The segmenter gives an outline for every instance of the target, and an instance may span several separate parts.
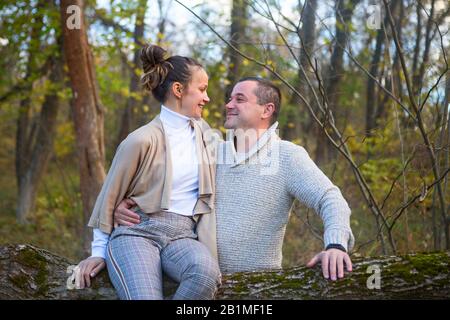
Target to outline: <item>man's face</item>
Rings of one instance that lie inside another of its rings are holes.
[[[260,129],[264,122],[262,116],[264,112],[264,105],[257,104],[257,98],[254,92],[257,87],[257,82],[249,80],[247,81],[239,82],[233,88],[230,99],[226,105],[226,120],[224,126],[227,129],[240,129],[244,130],[251,129]]]

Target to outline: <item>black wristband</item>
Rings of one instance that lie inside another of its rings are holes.
[[[343,252],[347,252],[345,248],[342,245],[338,244],[332,244],[334,243],[330,244],[326,247],[325,251],[326,250],[333,249],[337,249],[343,251]]]

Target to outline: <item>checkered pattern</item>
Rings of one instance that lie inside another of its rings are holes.
[[[146,215],[141,212],[137,212],[141,217],[141,223],[132,227],[119,227],[114,230],[109,241],[106,260],[110,278],[117,292],[120,299],[134,300],[143,299],[148,300],[163,299],[162,278],[163,272],[180,284],[172,299],[178,299],[200,300],[213,298],[220,283],[220,273],[217,261],[213,258],[206,247],[196,239],[197,237],[194,231],[195,222],[190,216],[184,216],[169,212],[162,212]]]

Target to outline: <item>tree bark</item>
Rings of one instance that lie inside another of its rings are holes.
[[[434,253],[420,253],[401,256],[387,256],[353,259],[353,271],[346,274],[344,278],[334,282],[324,279],[319,266],[311,269],[303,266],[294,267],[281,271],[251,272],[246,273],[224,274],[216,299],[360,299],[447,299],[450,295],[450,252],[436,252]],[[91,288],[80,290],[68,290],[67,285],[70,274],[66,272],[72,264],[67,260],[42,249],[27,245],[7,245],[0,248],[0,299],[118,299],[105,270],[93,279]],[[165,296],[169,296],[176,290],[177,284],[166,277],[164,281]],[[379,289],[374,278],[376,274],[380,276]]]
[[[65,58],[68,66],[68,72],[73,94],[73,99],[71,104],[76,133],[77,151],[79,161],[80,183],[81,196],[83,205],[83,225],[86,225],[105,177],[104,160],[104,142],[103,129],[104,111],[100,101],[92,53],[89,46],[84,15],[84,4],[82,0],[61,0],[61,21],[63,32]],[[70,29],[66,23],[77,12],[71,14],[67,13],[67,8],[72,5],[76,5],[80,10],[81,28]],[[83,238],[83,248],[86,253],[90,252],[91,231],[84,227]]]

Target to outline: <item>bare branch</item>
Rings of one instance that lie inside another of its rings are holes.
[[[412,155],[408,158],[405,164],[402,169],[402,170],[393,181],[390,187],[390,189],[388,193],[385,197],[380,208],[383,209],[385,204],[393,190],[394,187],[398,179],[403,175],[405,170],[414,157],[415,153],[415,151],[413,151]]]
[[[425,144],[432,164],[432,168],[434,176],[437,182],[435,187],[437,187],[443,222],[445,226],[446,246],[450,248],[450,237],[448,225],[449,224],[446,212],[445,198],[441,186],[439,177],[440,177],[438,164],[436,158],[433,147],[426,132],[422,119],[419,106],[417,104],[414,98],[414,93],[412,89],[411,81],[406,64],[402,46],[400,44],[390,9],[387,0],[383,0],[389,20],[388,20],[391,27],[394,40],[397,49],[406,83],[409,101],[416,115],[416,121]]]
[[[413,204],[417,199],[425,197],[422,191],[420,194],[418,194],[412,198],[406,203],[404,204],[399,208],[395,210],[393,215],[396,215],[393,220],[390,226],[391,231],[396,222],[400,217],[405,209],[409,207],[412,203]],[[431,184],[425,186],[425,190],[429,190],[435,186],[440,184],[440,181],[444,179],[450,171],[450,168],[447,168],[441,176]]]
[[[380,83],[380,81],[371,74],[365,67],[361,65],[351,53],[344,47],[342,47],[343,51],[347,54],[351,61],[370,78],[378,85],[378,87],[391,97],[402,109],[405,112],[413,119],[415,118],[413,114],[411,112],[393,93]],[[330,30],[328,26],[319,18],[319,19],[322,24],[332,37],[335,41],[335,37],[334,35]],[[341,46],[340,44],[337,45]]]

